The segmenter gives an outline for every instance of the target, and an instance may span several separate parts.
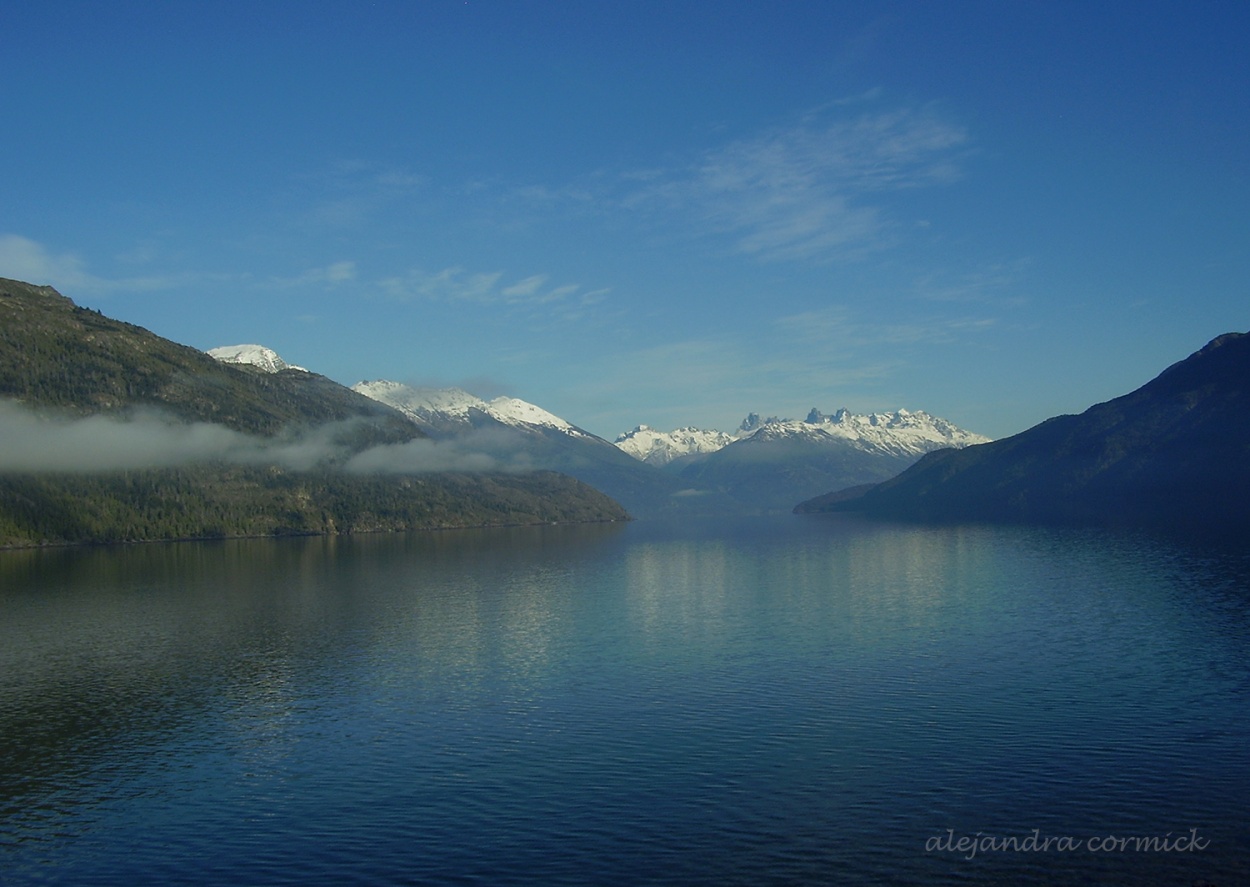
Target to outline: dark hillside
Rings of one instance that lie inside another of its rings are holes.
[[[960,450],[932,452],[902,474],[867,491],[862,497],[804,503],[797,510],[856,510],[887,517],[953,520],[973,519],[1158,526],[1183,530],[1233,532],[1250,528],[1250,334],[1231,333],[1221,336],[1132,393],[1092,407],[1082,414],[1056,417],[1013,437]]]
[[[0,398],[14,399],[29,406],[56,407],[84,414],[114,413],[141,406],[158,407],[181,420],[209,422],[247,433],[271,436],[281,431],[350,419],[363,419],[371,431],[366,437],[371,442],[399,442],[423,435],[397,412],[317,374],[291,370],[271,375],[251,368],[220,363],[202,351],[162,338],[144,329],[78,306],[52,289],[0,278]]]

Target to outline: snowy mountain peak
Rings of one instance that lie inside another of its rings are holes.
[[[748,417],[748,422],[754,417],[758,426],[749,439],[759,441],[793,438],[814,441],[839,439],[853,443],[858,449],[901,455],[919,455],[934,449],[946,447],[961,447],[990,441],[987,437],[964,430],[947,421],[924,412],[901,409],[889,413],[854,414],[843,408],[829,416],[813,408],[803,421],[772,418],[760,423],[754,413]]]
[[[263,346],[254,344],[244,344],[242,345],[224,346],[211,349],[207,352],[210,356],[223,363],[241,364],[254,366],[271,373],[276,373],[287,369],[308,372],[305,368],[287,363],[273,350]]]
[[[522,428],[552,429],[576,437],[594,437],[588,433],[555,415],[535,405],[516,398],[503,396],[487,401],[459,388],[435,388],[415,387],[387,380],[361,381],[353,387],[355,391],[397,409],[419,424],[424,425],[472,424],[476,415],[486,417],[502,424]]]
[[[713,430],[704,430],[692,427],[676,429],[670,432],[660,432],[646,425],[638,425],[632,431],[620,434],[614,442],[617,447],[640,461],[660,467],[684,457],[713,452],[736,440],[739,436]]]
[[[920,411],[897,410],[893,412],[857,415],[842,407],[830,416],[813,407],[803,421],[771,417],[762,420],[759,413],[750,412],[733,434],[719,431],[684,428],[664,433],[643,425],[616,438],[615,445],[640,460],[660,467],[683,457],[710,453],[740,441],[744,444],[790,439],[818,443],[846,442],[860,450],[900,456],[917,456],[934,449],[988,442],[988,438],[961,429],[949,422]]]

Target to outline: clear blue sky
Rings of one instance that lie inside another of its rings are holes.
[[[530,2],[435,0],[404,2],[19,2],[2,0],[0,275],[52,284],[78,302],[197,348],[253,342],[348,385],[365,378],[465,386],[479,395],[515,394],[607,438],[637,424],[731,428],[749,411],[799,417],[808,411],[922,409],[995,437],[1129,391],[1223,332],[1250,329],[1250,5],[1240,2]]]

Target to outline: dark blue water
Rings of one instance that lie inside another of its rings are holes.
[[[897,527],[836,519],[786,517],[721,523],[616,525],[0,553],[0,879],[3,883],[142,884],[1250,884],[1250,551],[1204,549],[1128,534],[1055,530]]]

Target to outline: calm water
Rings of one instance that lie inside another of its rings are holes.
[[[911,528],[834,519],[790,517],[668,527],[655,523],[0,554],[0,882],[97,884],[1146,884],[1250,884],[1250,557],[1116,533],[984,528]]]

